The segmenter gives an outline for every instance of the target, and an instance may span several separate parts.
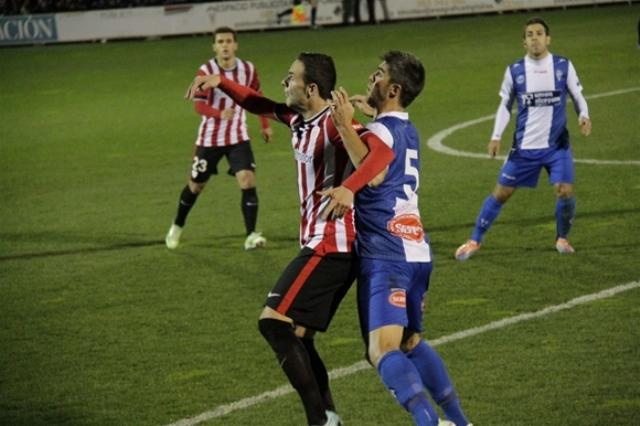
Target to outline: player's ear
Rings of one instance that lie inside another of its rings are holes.
[[[399,84],[395,83],[392,83],[389,87],[388,93],[390,98],[399,98],[402,88]]]

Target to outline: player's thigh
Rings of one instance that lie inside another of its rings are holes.
[[[523,158],[514,153],[506,160],[501,169],[498,179],[498,184],[508,187],[529,187],[533,188],[537,186],[537,184],[542,166],[539,162],[534,160]]]
[[[224,149],[216,147],[207,147],[198,146],[194,149],[191,173],[190,177],[191,181],[198,183],[204,183],[208,181],[209,177],[213,174],[217,174],[217,165],[224,154]]]
[[[314,330],[325,331],[353,281],[353,268],[354,256],[348,253],[336,253],[321,255],[316,254],[313,250],[305,247],[289,264],[285,269],[267,298],[266,305],[283,315],[292,319],[296,323]]]
[[[407,296],[406,308],[407,312],[407,329],[418,333],[423,331],[424,298],[428,289],[430,277],[432,270],[432,262],[425,262],[423,263],[412,263],[413,274]]]
[[[545,164],[545,167],[549,175],[549,182],[552,184],[573,184],[575,179],[575,171],[572,151],[569,147],[565,149],[559,149],[552,152],[549,156]]]
[[[250,142],[249,141],[245,141],[238,144],[229,146],[227,154],[227,159],[229,163],[229,168],[228,173],[231,175],[235,175],[239,172],[245,170],[249,171],[253,173],[255,172],[256,165]]]
[[[359,308],[365,317],[367,331],[370,332],[381,327],[389,325],[399,325],[404,327],[408,326],[407,305],[407,297],[411,284],[411,272],[407,262],[397,262],[386,260],[364,258],[360,260],[360,273],[358,277],[359,293]]]

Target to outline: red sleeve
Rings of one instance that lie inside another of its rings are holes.
[[[202,101],[206,101],[208,100],[208,96],[210,91],[196,91],[194,95],[194,100]],[[203,70],[199,70],[196,75],[199,76],[203,76],[207,74]]]
[[[331,143],[335,145],[339,145],[343,144],[339,133],[332,119],[327,121],[327,131],[328,137]],[[360,134],[366,129],[361,123],[354,119],[352,121],[352,125],[358,134]]]
[[[282,121],[277,111],[283,107],[286,108],[286,105],[277,103],[265,97],[253,89],[239,84],[220,75],[221,81],[218,87],[228,95],[238,104],[243,108],[251,113]]]
[[[249,85],[250,88],[255,90],[260,96],[264,95],[260,89],[260,82],[258,74],[257,69],[254,64],[253,70],[254,68],[253,78]],[[270,128],[268,120],[263,114],[259,116],[262,130]]]
[[[389,165],[395,157],[393,150],[386,145],[381,139],[371,132],[367,132],[360,137],[369,148],[370,153],[366,155],[355,172],[344,181],[342,185],[352,191],[354,194],[365,186]]]

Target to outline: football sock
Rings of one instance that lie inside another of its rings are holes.
[[[441,407],[447,418],[458,426],[466,426],[468,422],[461,408],[460,403],[443,361],[437,352],[423,340],[412,350],[406,354],[409,359],[413,363],[420,375],[422,382],[429,392],[434,401]]]
[[[411,361],[399,350],[394,350],[386,353],[380,361],[377,368],[380,376],[386,387],[390,390],[397,400],[412,416],[416,425],[423,426],[436,426],[438,422],[438,415],[427,399],[424,393],[424,387],[417,370]]]
[[[177,215],[174,221],[175,224],[181,227],[185,225],[186,218],[197,199],[199,194],[193,194],[187,184],[182,191],[180,197],[178,208]]]
[[[329,377],[326,368],[315,347],[313,338],[302,338],[301,340],[305,347],[309,356],[313,372],[321,394],[328,410],[336,412],[335,405],[333,401],[331,391],[329,385]]]
[[[271,346],[281,367],[301,399],[306,413],[308,424],[313,425],[322,425],[327,421],[325,412],[327,408],[321,395],[311,364],[310,358],[305,347],[301,341],[295,334],[292,325],[283,321],[268,318],[259,320],[259,330]]]
[[[495,199],[493,195],[489,195],[484,201],[481,209],[476,221],[475,227],[472,234],[471,239],[479,243],[480,243],[483,237],[484,233],[488,231],[492,224],[499,214],[502,207],[502,204]]]
[[[567,238],[571,228],[575,214],[576,202],[574,196],[569,198],[558,198],[557,201],[555,214],[556,218],[557,232],[557,238]]]
[[[241,204],[241,208],[245,223],[246,233],[248,235],[255,231],[257,219],[258,209],[258,199],[257,194],[255,186],[254,188],[244,189],[242,191]]]
[[[312,7],[311,10],[311,26],[315,26],[316,25],[317,7]]]

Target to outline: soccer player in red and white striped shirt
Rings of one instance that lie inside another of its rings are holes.
[[[227,95],[221,91],[214,88],[196,93],[193,98],[196,112],[202,117],[195,143],[192,168],[188,183],[182,191],[175,220],[166,236],[165,242],[169,249],[175,249],[178,245],[187,216],[212,174],[217,174],[217,166],[222,157],[226,157],[229,163],[229,174],[235,175],[242,192],[241,208],[244,219],[246,231],[245,249],[252,249],[266,245],[266,240],[260,233],[255,232],[258,209],[258,200],[255,181],[255,163],[249,139],[245,111]],[[227,27],[222,27],[215,30],[213,49],[216,56],[201,66],[197,73],[198,76],[220,74],[240,85],[259,91],[260,87],[257,71],[252,63],[236,57],[238,46],[235,30]],[[261,117],[262,134],[265,141],[269,143],[272,133],[266,118]]]
[[[327,55],[315,53],[302,53],[292,64],[283,82],[286,103],[277,103],[264,97],[252,89],[240,85],[221,75],[197,77],[189,92],[190,97],[196,96],[198,90],[216,87],[229,95],[241,106],[252,113],[266,115],[285,124],[291,129],[293,150],[297,168],[301,218],[300,229],[301,252],[290,262],[273,288],[269,293],[259,321],[259,329],[274,351],[289,380],[300,396],[310,425],[338,425],[339,421],[331,395],[326,369],[314,346],[313,336],[315,332],[326,330],[340,302],[353,282],[356,271],[352,246],[355,236],[353,211],[349,208],[341,219],[324,220],[320,214],[330,200],[318,193],[329,188],[339,186],[352,170],[352,165],[331,117],[330,103],[331,91],[335,87],[336,75],[333,60]],[[363,128],[356,122],[354,128]]]

